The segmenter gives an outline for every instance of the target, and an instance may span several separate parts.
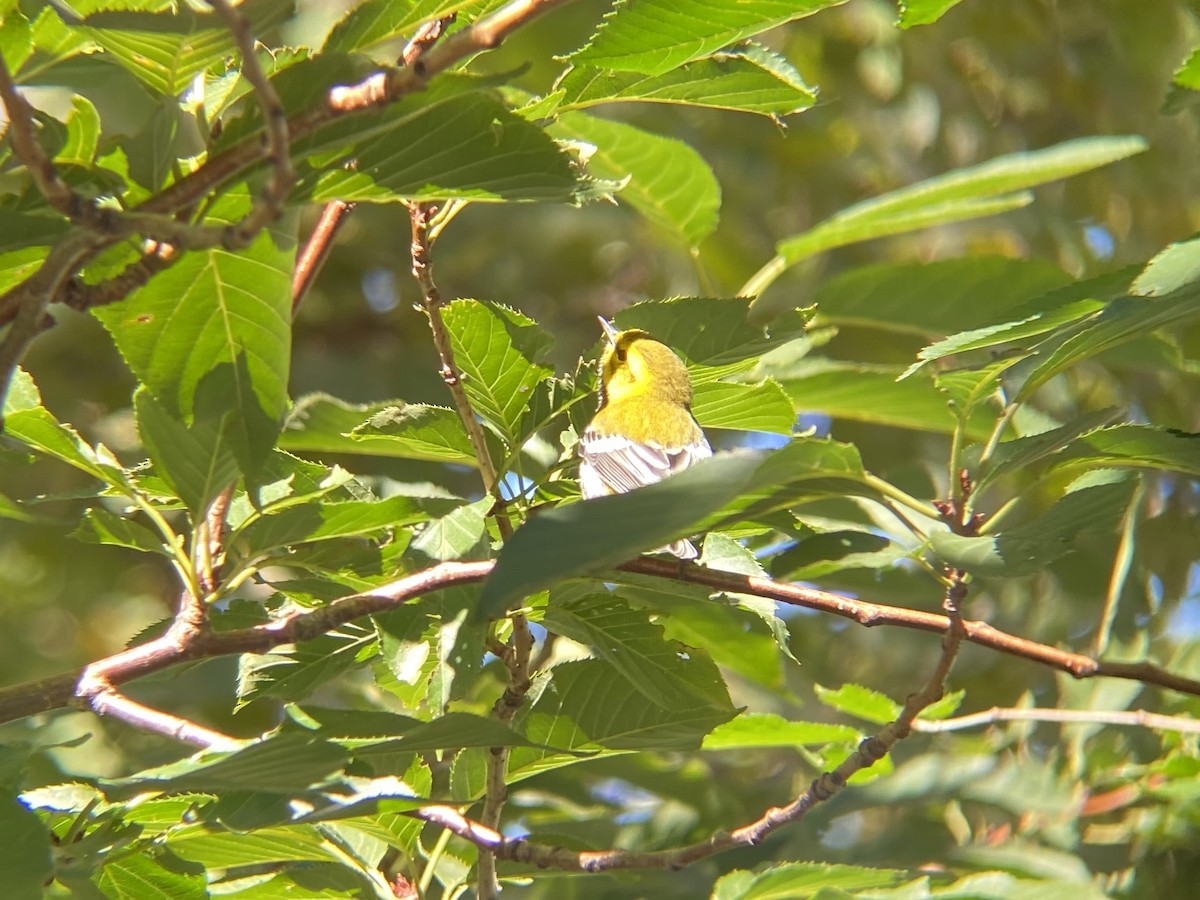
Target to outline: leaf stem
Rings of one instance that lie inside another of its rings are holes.
[[[917,499],[883,479],[868,472],[863,474],[862,482],[887,497],[905,507],[927,518],[937,520],[939,516],[936,510],[932,506]]]

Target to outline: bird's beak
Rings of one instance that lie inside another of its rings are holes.
[[[602,317],[597,317],[600,324],[610,344],[615,344],[619,332],[612,324]]]

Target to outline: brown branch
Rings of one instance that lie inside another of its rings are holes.
[[[531,659],[534,641],[525,615],[515,615],[512,620],[513,632],[510,646],[505,647],[501,657],[509,672],[509,684],[493,708],[492,715],[499,722],[508,725],[523,705],[531,684]],[[507,796],[507,770],[511,748],[506,746],[489,748],[486,764],[485,791],[481,823],[485,828],[498,829]],[[496,857],[487,849],[481,847],[478,859],[477,876],[477,893],[480,900],[493,900],[501,893],[496,868]]]
[[[314,283],[317,275],[323,267],[332,248],[335,236],[357,204],[338,200],[325,204],[317,223],[298,256],[293,275],[292,290],[292,310],[293,318],[297,314],[300,304]]]
[[[126,267],[120,274],[106,281],[95,284],[86,284],[75,278],[64,286],[57,299],[72,309],[84,310],[113,303],[123,299],[135,290],[143,286],[155,275],[169,266],[174,256],[160,252],[170,245],[160,245],[140,259]],[[0,321],[4,320],[0,313]]]
[[[788,604],[833,614],[868,627],[886,625],[934,633],[945,633],[949,628],[949,617],[932,612],[872,603],[821,590],[762,577],[746,576],[693,566],[679,566],[676,562],[645,557],[622,565],[623,571],[701,584],[730,593],[747,593]],[[1137,681],[1200,697],[1200,681],[1175,674],[1150,662],[1128,663],[1102,661],[1010,634],[981,621],[964,620],[963,627],[968,642],[1066,672],[1079,679],[1101,676]]]
[[[457,19],[457,13],[451,13],[439,18],[423,23],[404,47],[399,60],[403,65],[410,67],[417,65],[433,46],[442,36],[446,30]]]
[[[182,651],[161,638],[92,663],[115,686],[187,661],[242,652],[263,652],[280,644],[307,640],[361,617],[388,610],[420,594],[437,589],[480,582],[496,564],[489,560],[476,562],[444,562],[367,592],[346,597],[319,609],[296,613],[272,623],[235,631],[208,633]],[[706,585],[717,591],[749,594],[835,615],[868,627],[893,626],[944,635],[951,627],[948,616],[917,610],[872,603],[807,587],[691,566],[680,566],[677,562],[643,557],[620,566],[621,571]],[[1071,674],[1077,678],[1112,677],[1165,688],[1200,697],[1200,682],[1171,672],[1149,662],[1131,663],[1099,661],[1000,631],[983,622],[964,620],[962,624],[965,641]],[[70,705],[81,671],[0,689],[0,723]]]
[[[0,99],[3,103],[8,123],[8,131],[15,154],[27,168],[37,188],[51,206],[73,221],[78,220],[85,215],[85,209],[96,209],[74,192],[59,175],[56,167],[37,139],[37,128],[32,107],[18,91],[5,60],[0,54]]]
[[[223,20],[234,36],[242,57],[241,74],[252,86],[266,124],[267,159],[271,166],[271,175],[251,210],[241,221],[226,227],[221,244],[227,249],[236,250],[249,245],[261,230],[282,215],[285,202],[295,181],[295,173],[290,160],[288,122],[281,100],[259,63],[255,48],[255,42],[245,18],[225,0],[205,0]]]
[[[0,347],[0,409],[2,409],[13,376],[29,345],[47,325],[45,310],[73,273],[90,255],[96,240],[87,232],[82,231],[70,236],[53,249],[36,273],[0,300],[0,306],[7,301],[15,311],[15,316]],[[111,241],[102,241],[100,246],[107,246]],[[0,416],[0,431],[3,427],[3,420]]]
[[[443,302],[433,277],[430,255],[429,224],[436,208],[429,204],[414,202],[409,204],[412,240],[411,245],[412,273],[422,290],[422,308],[427,315],[434,343],[441,362],[441,376],[451,393],[455,407],[465,428],[478,463],[485,491],[502,503],[497,473],[487,445],[482,425],[476,417],[462,382],[462,375],[456,365],[452,344],[441,314]],[[506,521],[501,515],[498,519],[502,529]]]
[[[81,680],[78,690],[80,696],[96,714],[117,719],[139,729],[164,736],[180,742],[208,749],[231,750],[238,748],[243,742],[230,736],[204,727],[189,720],[145,706],[129,698],[97,679],[86,684]]]

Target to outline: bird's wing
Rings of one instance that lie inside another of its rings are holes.
[[[601,496],[612,493],[623,493],[658,481],[689,466],[696,460],[711,456],[711,449],[705,439],[682,447],[668,448],[655,444],[635,442],[618,435],[602,436],[590,430],[585,432],[580,442],[581,456],[580,477],[581,491],[584,497]]]

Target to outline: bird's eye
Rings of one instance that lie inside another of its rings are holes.
[[[627,357],[627,352],[626,348],[622,347],[618,347],[616,350],[616,355],[617,359],[621,362],[625,362]]]

